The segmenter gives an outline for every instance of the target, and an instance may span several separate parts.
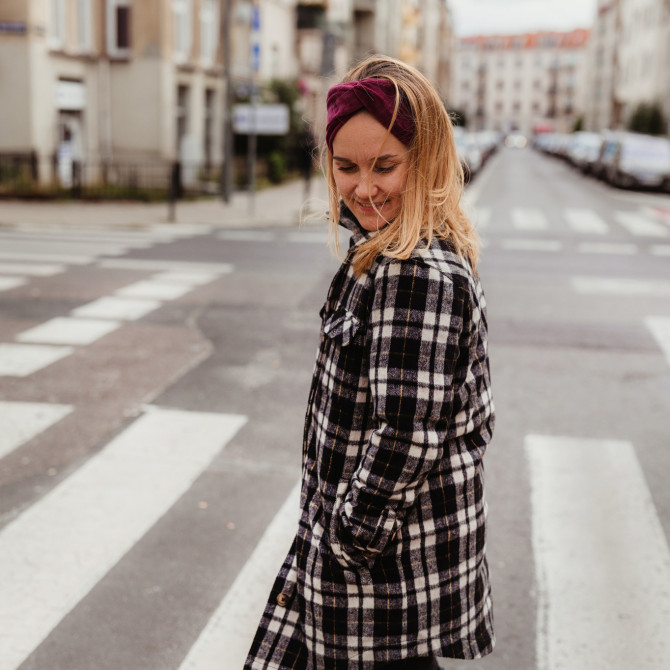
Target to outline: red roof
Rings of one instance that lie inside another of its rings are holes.
[[[460,39],[461,46],[469,46],[481,49],[509,50],[520,49],[535,49],[544,47],[573,48],[585,46],[588,41],[590,33],[590,29],[576,29],[568,32],[540,31],[528,33],[509,35],[484,35],[465,37]]]

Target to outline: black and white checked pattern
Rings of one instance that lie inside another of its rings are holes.
[[[485,303],[480,284],[469,268],[444,241],[434,240],[430,248],[402,261],[381,257],[358,279],[346,259],[333,280],[322,314],[322,331],[305,424],[300,524],[294,543],[276,580],[244,669],[370,670],[397,659],[429,655],[475,659],[490,652],[494,644],[488,568],[485,556],[486,503],[484,497],[482,459],[492,433],[494,415],[490,389]],[[342,224],[353,232],[350,252],[368,237],[345,209]]]

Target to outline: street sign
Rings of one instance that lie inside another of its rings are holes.
[[[289,130],[289,109],[287,105],[281,104],[263,104],[257,105],[241,104],[235,106],[233,110],[233,131],[238,134],[281,135],[287,134]]]

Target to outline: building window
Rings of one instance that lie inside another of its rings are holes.
[[[61,49],[65,46],[66,32],[66,0],[50,0],[49,5],[49,13],[48,30],[49,46],[54,49]]]
[[[179,85],[177,91],[176,124],[176,137],[177,153],[181,156],[183,138],[188,134],[189,128],[189,87],[184,85]]]
[[[78,0],[77,5],[77,22],[78,44],[80,50],[88,52],[92,50],[93,46],[92,41],[92,29],[91,6],[91,0]]]
[[[217,0],[202,0],[200,12],[200,30],[201,52],[201,60],[203,65],[210,66],[214,64],[218,44],[219,28],[219,5]]]
[[[130,55],[131,39],[131,0],[107,0],[107,50],[109,55],[113,57],[126,57]]]
[[[215,91],[212,89],[206,89],[205,94],[205,107],[204,130],[204,150],[205,164],[210,168],[213,162],[214,138],[215,103]]]
[[[191,0],[172,0],[174,33],[173,36],[173,53],[176,61],[181,62],[187,61],[190,57],[192,42],[192,4]]]

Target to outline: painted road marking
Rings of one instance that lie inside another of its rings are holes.
[[[98,319],[111,319],[125,321],[135,320],[140,318],[160,307],[162,303],[157,300],[146,299],[126,298],[110,296],[105,296],[82,306],[72,310],[71,314],[76,317]]]
[[[221,232],[216,236],[221,240],[227,241],[248,242],[273,242],[276,238],[275,233],[269,231],[255,230],[230,230]]]
[[[64,617],[187,490],[247,420],[242,416],[152,408],[69,477],[0,532],[0,571],[3,583],[0,605],[0,654],[3,670],[15,670]]]
[[[649,329],[664,353],[669,365],[670,363],[670,317],[651,316],[645,318],[645,323],[648,329]]]
[[[651,247],[651,253],[655,255],[662,256],[670,256],[670,245],[655,245]]]
[[[201,271],[211,271],[220,274],[224,274],[232,272],[234,268],[233,265],[226,263],[203,263],[180,261],[176,261],[145,259],[105,259],[98,262],[99,267],[115,269],[124,269],[154,271],[188,271],[192,270]]]
[[[593,211],[588,209],[565,209],[564,215],[570,227],[575,231],[582,234],[605,234],[609,232],[609,227],[603,219]]]
[[[32,261],[44,263],[54,263],[76,265],[87,265],[95,260],[95,256],[88,256],[67,254],[41,253],[29,253],[9,252],[4,250],[0,252],[0,259],[10,261]]]
[[[606,294],[624,296],[636,296],[640,295],[661,296],[670,295],[670,281],[658,280],[627,279],[623,278],[588,277],[575,277],[571,278],[571,282],[574,289],[580,293],[593,294]]]
[[[23,285],[26,283],[26,279],[22,277],[6,276],[0,276],[0,291],[4,291],[13,289]]]
[[[298,528],[300,486],[298,482],[264,533],[254,551],[178,670],[210,670],[217,667],[228,668],[242,668],[276,576]]]
[[[21,342],[29,342],[49,344],[61,344],[84,345],[89,344],[110,333],[120,326],[119,322],[107,320],[83,319],[68,317],[57,317],[17,335],[16,339]]]
[[[634,448],[629,442],[529,435],[524,442],[531,475],[532,538],[538,583],[537,642],[538,670],[590,670],[594,668],[634,668],[638,670],[658,670],[666,666],[670,653],[670,590],[670,551]]]
[[[542,210],[534,208],[511,208],[510,215],[514,227],[520,230],[544,230],[548,228],[548,221],[546,216]]]
[[[194,286],[206,284],[218,278],[221,273],[209,271],[187,270],[164,271],[152,277],[153,281],[184,284]]]
[[[622,225],[627,231],[634,235],[639,236],[666,237],[670,235],[668,228],[661,224],[650,220],[641,215],[629,212],[615,212],[615,218],[618,223]]]
[[[44,243],[38,239],[32,240],[3,240],[3,252],[21,254],[41,253],[45,252],[53,254],[68,254],[72,253],[96,257],[101,255],[108,256],[118,256],[127,253],[128,248],[113,242],[106,243],[102,241],[95,244],[89,243],[79,243],[67,241],[60,243],[52,242]]]
[[[46,403],[9,402],[3,400],[0,404],[0,458],[4,457],[22,444],[30,440],[60,420],[72,411],[72,406]]]
[[[476,207],[472,219],[475,226],[478,230],[482,230],[488,228],[490,224],[492,216],[492,211],[491,207]]]
[[[322,231],[313,231],[289,232],[286,236],[286,241],[293,243],[306,243],[327,245],[328,241],[328,233],[326,229]]]
[[[29,344],[0,343],[0,376],[8,376],[25,377],[36,372],[53,363],[71,354],[73,350],[72,347]]]
[[[620,255],[632,255],[638,253],[638,248],[635,244],[621,243],[583,243],[578,246],[578,252],[583,253],[607,254]]]
[[[0,274],[16,274],[32,276],[51,276],[65,271],[65,266],[56,264],[37,264],[10,262],[0,262]]]
[[[158,300],[172,300],[181,297],[193,289],[193,285],[187,285],[171,282],[159,281],[152,279],[137,282],[120,289],[115,292],[117,296],[129,298],[146,298]]]
[[[502,248],[510,250],[557,252],[562,249],[562,242],[555,240],[518,239],[506,239],[501,241]]]

